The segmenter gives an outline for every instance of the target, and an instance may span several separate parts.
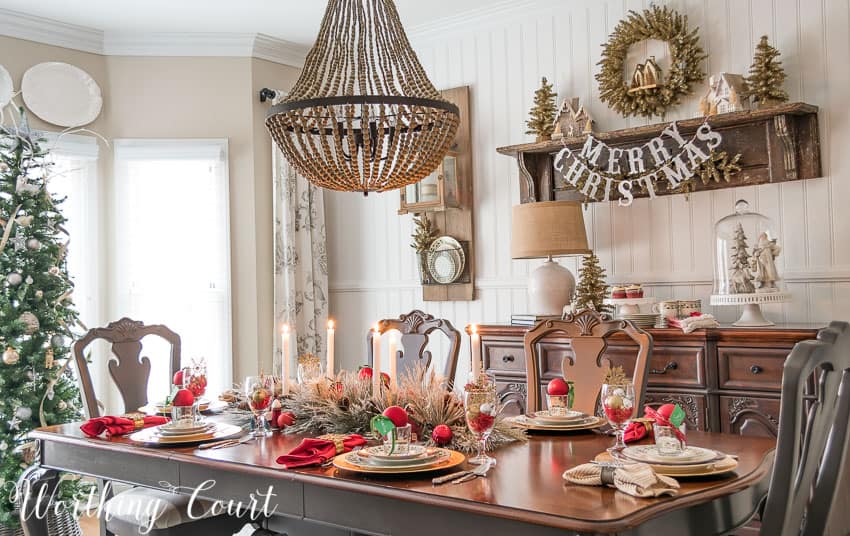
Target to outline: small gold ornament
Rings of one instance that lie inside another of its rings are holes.
[[[2,359],[4,364],[9,365],[13,365],[17,363],[20,359],[20,355],[12,346],[8,346],[2,355]]]
[[[43,299],[43,295],[44,295],[43,291],[39,290],[38,289],[35,293],[35,296],[37,300],[39,300]]]
[[[57,276],[59,275],[60,271],[59,267],[55,266],[54,266],[50,268],[49,268],[48,272],[50,275]]]
[[[54,365],[54,352],[52,348],[47,348],[45,352],[45,369],[52,369]]]
[[[21,226],[25,228],[30,226],[31,225],[33,220],[33,216],[29,215],[21,215],[23,216],[18,216],[15,221]]]
[[[31,250],[38,250],[41,248],[41,244],[39,240],[35,238],[29,238],[26,243],[26,247]]]
[[[37,331],[40,327],[40,323],[37,317],[32,313],[27,311],[21,314],[18,319],[21,322],[25,325],[25,332],[27,335],[31,335]]]

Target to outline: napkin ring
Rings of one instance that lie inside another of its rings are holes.
[[[327,434],[319,437],[319,439],[327,440],[333,442],[335,447],[335,451],[337,455],[341,454],[345,452],[345,448],[344,441],[347,435],[341,434]]]
[[[144,421],[145,415],[142,413],[129,413],[124,415],[124,417],[133,421],[134,425],[134,430],[139,430],[143,429],[145,424],[145,419]]]
[[[601,483],[604,485],[614,485],[615,481],[614,480],[615,472],[617,468],[612,466],[602,466],[600,476]]]

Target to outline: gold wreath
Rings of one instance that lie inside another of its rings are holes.
[[[653,5],[642,13],[630,11],[627,18],[619,22],[604,48],[600,62],[601,70],[595,77],[599,83],[600,99],[625,117],[632,116],[663,116],[670,105],[679,104],[681,97],[691,93],[691,85],[702,81],[705,75],[699,65],[707,56],[699,45],[698,28],[689,31],[687,17],[667,8]],[[669,47],[671,59],[669,70],[661,86],[630,93],[628,84],[623,78],[625,62],[630,46],[648,39],[665,41]]]

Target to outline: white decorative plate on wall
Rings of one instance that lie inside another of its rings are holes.
[[[465,262],[465,257],[462,246],[455,238],[448,236],[443,236],[434,240],[429,248],[427,259],[428,269],[432,277],[437,283],[444,284],[449,284],[455,282],[463,273]]]
[[[13,84],[11,76],[7,70],[0,64],[0,108],[2,108],[10,102],[13,94]]]
[[[70,64],[58,62],[44,62],[36,65],[27,70],[23,76],[21,87],[24,102],[34,115],[49,123],[64,127],[78,127],[93,122],[100,113],[103,104],[101,90],[97,83],[87,72]]]

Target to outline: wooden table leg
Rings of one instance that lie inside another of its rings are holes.
[[[48,532],[47,515],[54,493],[59,482],[59,473],[52,469],[43,468],[38,465],[34,465],[24,471],[18,483],[20,496],[20,520],[25,536],[49,536]]]

